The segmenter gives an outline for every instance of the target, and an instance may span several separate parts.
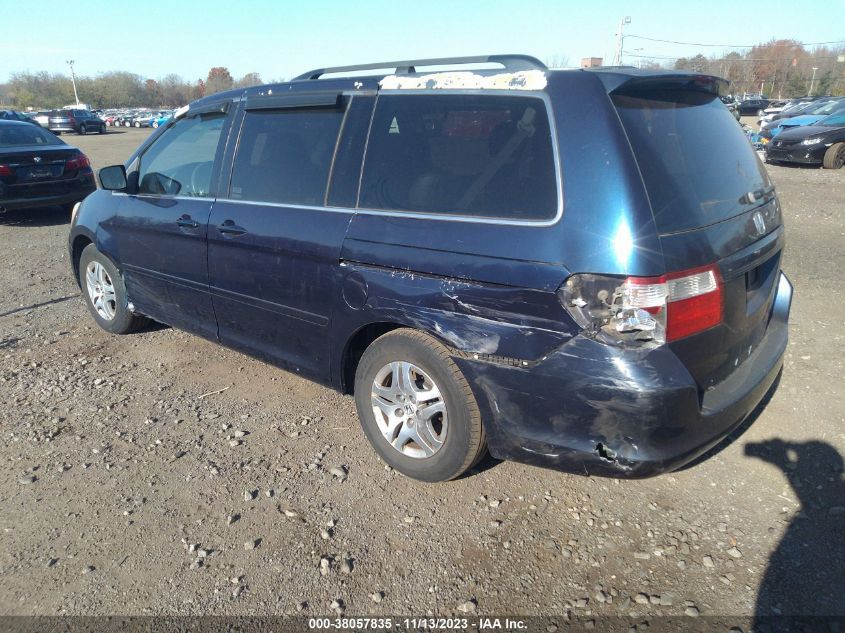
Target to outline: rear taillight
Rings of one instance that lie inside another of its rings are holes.
[[[73,171],[82,169],[90,166],[90,161],[87,156],[83,154],[79,154],[73,158],[69,159],[65,162],[65,172]]]
[[[12,171],[9,165],[4,164],[0,164],[0,176],[10,176],[12,175]]]
[[[689,336],[718,325],[722,321],[723,303],[722,278],[716,265],[667,274],[659,277],[631,277],[623,278],[588,274],[572,275],[559,291],[560,301],[580,326],[606,342],[614,344],[641,344],[649,342],[660,344]]]

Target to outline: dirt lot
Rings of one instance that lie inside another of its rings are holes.
[[[789,237],[784,267],[795,286],[790,347],[780,388],[750,428],[730,445],[693,468],[647,481],[623,481],[578,477],[489,459],[469,476],[448,484],[424,485],[390,472],[373,454],[358,425],[351,399],[195,337],[161,327],[123,338],[96,329],[70,276],[66,251],[67,217],[57,208],[0,215],[0,423],[3,444],[0,465],[0,614],[335,614],[456,614],[625,615],[644,621],[662,616],[727,615],[794,613],[845,615],[845,491],[842,474],[845,434],[841,281],[845,243],[845,171],[770,167],[785,209]],[[141,129],[65,139],[88,152],[96,168],[122,161],[147,134]]]

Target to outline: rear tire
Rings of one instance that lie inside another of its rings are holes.
[[[404,328],[389,332],[375,341],[365,350],[357,369],[355,379],[356,408],[364,431],[374,449],[387,464],[408,477],[427,482],[447,481],[462,475],[482,458],[486,449],[486,438],[479,409],[471,389],[464,375],[453,361],[447,348],[434,338],[420,331]],[[407,367],[410,382],[399,378],[403,367]],[[425,410],[435,404],[440,412],[426,415]],[[388,396],[376,395],[376,389]]]
[[[845,142],[841,142],[832,145],[825,153],[823,159],[823,168],[828,169],[841,169],[845,163]]]
[[[138,330],[148,324],[148,319],[136,315],[130,312],[124,282],[121,274],[111,260],[100,252],[93,244],[89,244],[82,252],[78,268],[80,284],[87,307],[97,323],[103,329],[114,334],[127,334]]]
[[[103,134],[106,132],[106,128],[105,124],[102,124],[99,129],[99,134]]]

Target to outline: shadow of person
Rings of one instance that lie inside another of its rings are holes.
[[[771,557],[760,587],[755,612],[755,631],[804,630],[804,623],[810,624],[813,630],[829,630],[824,620],[810,619],[819,616],[835,616],[840,623],[845,615],[845,505],[845,462],[836,449],[825,442],[815,441],[796,443],[774,439],[745,445],[745,454],[773,464],[783,472],[799,500],[802,507],[793,518],[776,550]]]

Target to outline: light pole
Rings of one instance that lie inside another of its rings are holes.
[[[79,99],[76,86],[75,79],[74,66],[75,60],[67,60],[66,62],[70,68],[73,88],[74,92],[75,101],[77,106],[79,105]]]
[[[617,40],[617,48],[614,60],[614,65],[619,67],[622,63],[622,52],[624,40],[623,30],[624,26],[631,23],[631,16],[626,16],[620,20],[620,21],[617,33],[616,32]]]
[[[811,84],[809,90],[808,96],[812,96],[813,89],[814,85],[815,75],[818,68],[816,67],[812,67],[813,75],[812,73]]]

